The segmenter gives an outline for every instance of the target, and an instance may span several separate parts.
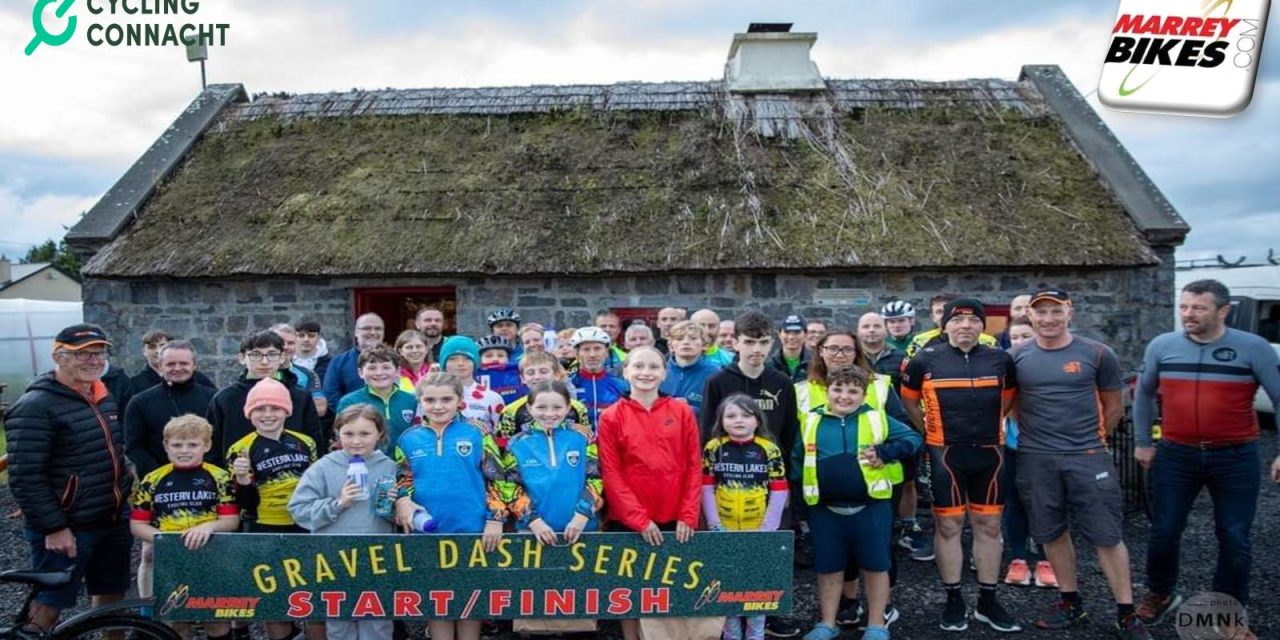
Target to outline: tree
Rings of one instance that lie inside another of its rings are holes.
[[[21,262],[25,264],[48,262],[52,263],[57,267],[78,278],[82,266],[79,259],[68,248],[64,239],[58,242],[50,239],[29,249],[26,255]]]

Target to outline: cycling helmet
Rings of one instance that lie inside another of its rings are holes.
[[[487,322],[490,327],[499,322],[504,321],[511,321],[520,324],[520,316],[518,312],[513,309],[508,307],[504,307],[491,312],[487,317]]]
[[[481,353],[490,349],[502,349],[506,351],[510,354],[514,349],[513,345],[510,341],[503,337],[495,335],[489,335],[481,338],[477,341],[478,349]]]
[[[901,300],[897,300],[886,304],[881,308],[881,315],[886,319],[907,317],[912,319],[915,315],[915,310],[911,304]]]
[[[602,329],[592,326],[579,328],[575,331],[570,342],[571,346],[575,348],[584,343],[595,342],[603,344],[607,347],[611,344],[611,340],[608,335]]]

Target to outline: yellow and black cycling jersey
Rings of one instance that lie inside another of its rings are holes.
[[[703,486],[713,486],[717,513],[724,528],[730,530],[758,530],[765,520],[770,492],[788,490],[783,455],[778,445],[767,439],[758,437],[739,443],[726,436],[720,436],[709,441],[703,449],[702,462]]]
[[[162,532],[181,532],[224,516],[238,515],[240,509],[235,503],[230,485],[230,474],[211,464],[203,463],[197,467],[179,468],[169,463],[147,474],[136,487],[131,500],[132,507],[131,520],[147,523]]]
[[[232,483],[236,498],[247,518],[266,525],[290,525],[294,523],[286,507],[303,473],[316,459],[316,444],[308,435],[285,429],[278,441],[264,437],[255,432],[247,435],[230,446],[226,456],[228,467],[232,469],[236,458],[247,455],[250,461],[252,481],[249,485],[241,485],[233,478]]]

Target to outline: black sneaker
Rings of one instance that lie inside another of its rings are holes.
[[[899,611],[891,604],[886,606],[883,625],[887,630],[896,622],[900,619],[901,615]],[[868,621],[865,615],[858,620],[857,628],[861,631],[865,631],[868,625]],[[864,614],[864,609],[859,606],[859,612]]]
[[[965,631],[968,627],[967,621],[969,612],[962,599],[948,601],[945,606],[940,626],[942,630],[956,632]]]
[[[1009,633],[1022,631],[1022,627],[1010,613],[996,600],[992,599],[985,607],[981,600],[973,613],[974,619],[985,623],[993,629],[1000,632]]]
[[[1064,600],[1060,599],[1033,623],[1040,629],[1066,629],[1081,623],[1087,619],[1087,612],[1081,607],[1074,607]]]
[[[1123,620],[1113,623],[1111,631],[1112,635],[1120,640],[1152,640],[1152,636],[1143,623],[1135,614],[1128,614]]]
[[[778,638],[791,638],[799,636],[801,631],[798,625],[787,618],[777,617],[770,617],[766,619],[765,632],[766,636]]]
[[[850,599],[846,599],[842,597],[840,606],[837,613],[836,620],[836,625],[844,627],[850,627],[865,628],[866,623],[865,616],[865,609],[860,600]]]

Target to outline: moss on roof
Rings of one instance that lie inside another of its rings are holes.
[[[1007,109],[938,107],[857,109],[806,119],[802,138],[761,137],[717,108],[679,111],[594,111],[584,108],[533,114],[364,116],[224,120],[205,135],[173,177],[163,184],[132,226],[96,255],[86,270],[92,275],[197,277],[242,274],[355,275],[378,274],[577,274],[703,270],[928,267],[1129,265],[1154,263],[1156,258],[1116,199],[1066,138],[1056,117]]]

